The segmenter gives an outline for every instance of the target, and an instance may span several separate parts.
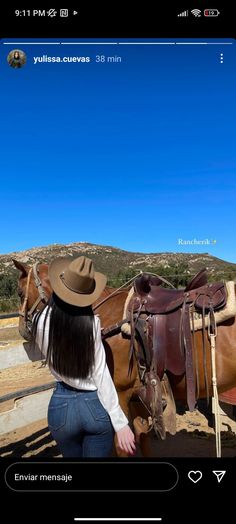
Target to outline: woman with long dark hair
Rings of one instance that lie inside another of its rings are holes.
[[[113,443],[114,431],[117,435],[118,444],[121,449],[131,454],[135,451],[134,435],[128,425],[128,421],[119,404],[117,393],[106,363],[105,351],[101,339],[101,329],[99,317],[93,314],[92,305],[101,294],[106,284],[106,276],[94,271],[93,263],[89,258],[82,256],[75,259],[61,257],[54,260],[49,267],[49,277],[53,293],[48,304],[43,311],[37,314],[33,323],[33,335],[37,344],[44,355],[51,371],[57,380],[57,384],[50,401],[48,411],[48,423],[51,434],[57,443],[64,457],[107,457],[111,452]]]

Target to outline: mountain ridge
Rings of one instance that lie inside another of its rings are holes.
[[[79,241],[81,242],[61,243],[55,243],[44,246],[32,247],[32,248],[0,255],[0,274],[11,272],[13,267],[12,257],[31,266],[36,261],[48,263],[54,258],[60,256],[75,256],[84,255],[90,257],[94,262],[96,270],[105,272],[111,277],[117,274],[119,271],[131,269],[143,270],[158,267],[164,270],[175,265],[185,264],[187,274],[194,274],[204,267],[207,267],[210,274],[231,271],[236,275],[236,264],[223,260],[208,253],[151,252],[151,253],[136,252],[124,250],[120,248],[107,245],[103,245]]]

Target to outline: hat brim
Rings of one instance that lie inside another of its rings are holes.
[[[81,307],[92,305],[99,297],[106,286],[107,278],[104,274],[98,272],[94,272],[95,288],[92,293],[88,294],[79,293],[72,291],[66,287],[60,277],[60,274],[67,269],[68,265],[72,262],[72,258],[59,257],[50,263],[49,270],[49,278],[51,286],[53,290],[60,299],[69,304]]]

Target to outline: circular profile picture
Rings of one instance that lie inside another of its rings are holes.
[[[26,62],[26,55],[24,52],[24,51],[18,49],[14,49],[8,54],[7,59],[9,65],[14,68],[21,68]]]

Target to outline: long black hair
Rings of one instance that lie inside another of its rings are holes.
[[[43,338],[44,340],[45,328],[48,316],[50,313],[49,334],[48,345],[46,357],[46,361],[58,374],[68,378],[77,378],[86,379],[91,372],[94,364],[94,314],[91,306],[85,307],[79,307],[67,304],[63,301],[54,293],[50,297],[47,311],[45,315],[43,331]],[[38,321],[42,311],[34,318],[32,334],[35,339],[36,337]]]

